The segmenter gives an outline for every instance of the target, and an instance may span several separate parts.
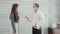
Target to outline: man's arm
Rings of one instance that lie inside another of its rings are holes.
[[[39,17],[40,21],[40,24],[42,27],[45,26],[45,18],[44,13],[41,13]]]
[[[37,29],[39,29],[41,25],[41,28],[45,23],[45,18],[43,13],[40,13],[38,16],[39,21],[37,27]]]

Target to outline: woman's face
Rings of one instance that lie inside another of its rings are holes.
[[[18,7],[16,7],[16,11],[18,12]]]

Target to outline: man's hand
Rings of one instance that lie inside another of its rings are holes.
[[[29,21],[29,18],[26,16],[25,18]]]
[[[36,27],[37,24],[33,25],[32,27],[37,29],[37,25]]]
[[[33,24],[32,28],[36,28],[36,29],[38,28],[34,25]]]

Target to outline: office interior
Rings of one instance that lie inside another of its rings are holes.
[[[23,17],[28,16],[29,16],[31,19],[33,15],[32,15],[34,11],[33,10],[33,3],[38,3],[40,5],[39,9],[44,13],[45,17],[46,24],[43,25],[45,25],[44,28],[43,33],[46,34],[60,34],[60,0],[0,0],[0,34],[10,34],[11,21],[10,21],[9,17],[11,10],[11,8],[12,4],[17,3],[19,4],[19,11],[18,9],[20,18],[19,23],[19,34],[32,34],[32,32],[31,23],[30,23]]]

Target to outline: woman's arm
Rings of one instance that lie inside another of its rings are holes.
[[[9,17],[11,21],[12,18],[11,13]]]

